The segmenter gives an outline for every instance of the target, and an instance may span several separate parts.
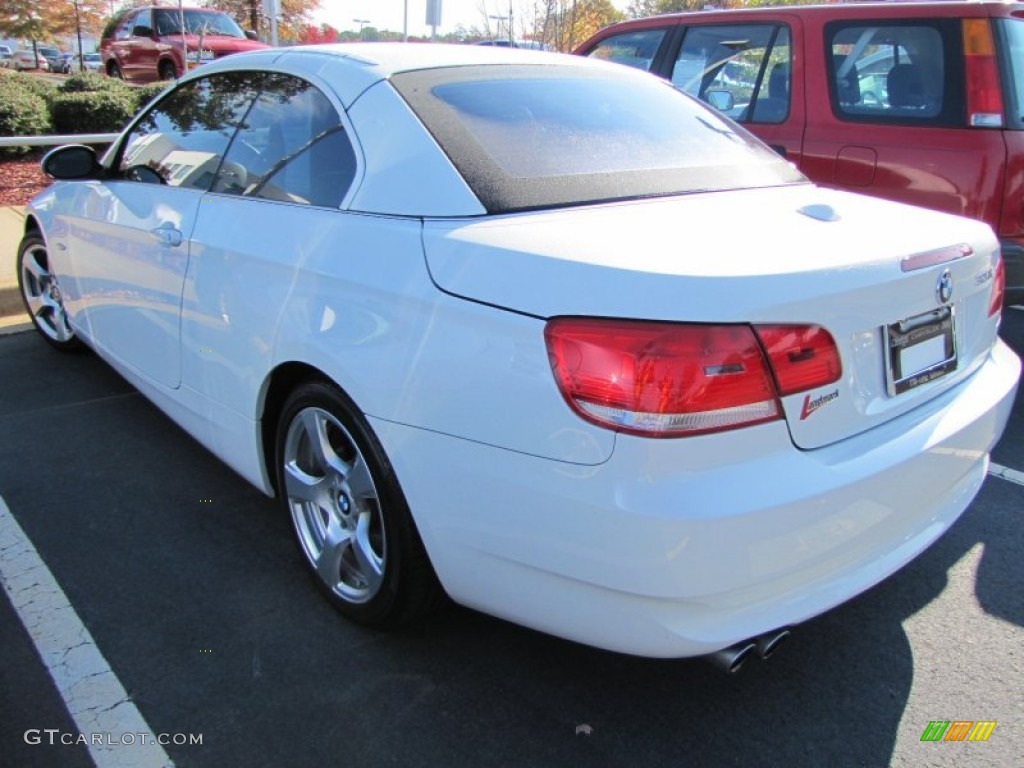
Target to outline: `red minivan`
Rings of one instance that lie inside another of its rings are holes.
[[[795,6],[673,14],[624,22],[599,31],[574,52],[580,55],[599,57],[651,71],[729,115],[790,160],[814,182],[973,217],[989,223],[1002,240],[1008,303],[1024,302],[1024,4],[956,1]]]
[[[180,8],[176,5],[130,9],[114,17],[104,30],[100,46],[104,69],[107,75],[141,83],[175,79],[186,71],[207,61],[238,52],[269,47],[241,29],[237,23],[224,12],[203,8]],[[188,53],[186,59],[183,43]],[[185,31],[183,40],[182,23]]]

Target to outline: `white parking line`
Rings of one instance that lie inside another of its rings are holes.
[[[990,463],[989,468],[989,474],[1019,485],[1024,486],[1024,472],[1008,468],[994,463]]]
[[[58,584],[4,501],[0,497],[0,581],[36,647],[81,735],[97,768],[121,766],[173,766],[172,762],[105,659]],[[60,738],[79,739],[79,735],[60,734]],[[40,730],[53,726],[48,723],[40,723]],[[44,735],[43,744],[49,743]]]

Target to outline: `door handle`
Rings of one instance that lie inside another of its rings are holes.
[[[772,150],[773,150],[782,157],[785,158],[787,157],[787,151],[785,147],[781,145],[769,145]]]
[[[177,247],[182,243],[183,237],[181,231],[169,224],[166,224],[149,231],[157,238],[161,245],[172,247]]]

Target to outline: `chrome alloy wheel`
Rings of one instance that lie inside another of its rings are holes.
[[[51,341],[59,345],[71,342],[75,334],[69,325],[57,279],[50,271],[46,246],[38,237],[27,237],[23,242],[19,260],[19,283],[24,304],[37,329]]]
[[[333,414],[319,407],[306,407],[296,414],[289,425],[282,452],[284,490],[300,545],[319,577],[332,593],[345,602],[361,604],[373,599],[381,589],[384,578],[387,549],[379,495],[365,458],[351,434]]]

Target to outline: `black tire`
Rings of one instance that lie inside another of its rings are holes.
[[[38,232],[33,231],[26,234],[19,245],[17,259],[18,286],[24,307],[38,332],[51,346],[62,351],[79,351],[84,347],[69,325],[57,279],[51,272],[46,244]]]
[[[118,64],[114,62],[110,62],[107,66],[107,73],[109,77],[116,79],[124,80],[123,74]]]
[[[168,60],[160,61],[158,68],[158,78],[162,81],[176,80],[177,76],[176,68],[173,62]]]
[[[291,520],[299,549],[317,584],[341,613],[358,624],[381,628],[405,625],[431,612],[443,599],[443,592],[427,556],[392,467],[367,421],[347,396],[327,381],[313,380],[298,386],[287,399],[277,425],[275,458],[278,498]]]

